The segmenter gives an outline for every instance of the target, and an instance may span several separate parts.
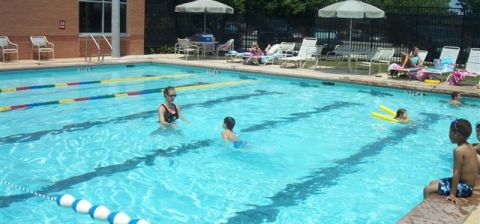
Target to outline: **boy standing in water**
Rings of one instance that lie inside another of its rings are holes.
[[[458,92],[453,92],[451,95],[451,99],[450,104],[457,106],[462,105],[461,98],[461,94]]]
[[[223,126],[224,130],[221,134],[224,141],[228,141],[233,142],[234,147],[237,148],[238,148],[245,144],[244,143],[238,139],[236,135],[233,131],[233,129],[235,125],[235,119],[232,117],[225,117],[224,119]]]
[[[467,141],[472,131],[471,123],[464,119],[457,119],[451,123],[450,128],[449,137],[452,143],[456,143],[458,145],[454,150],[454,159],[453,176],[450,178],[445,178],[433,181],[424,188],[424,198],[427,198],[430,194],[435,193],[446,196],[446,199],[456,203],[458,202],[458,197],[470,197],[474,188],[478,169],[478,163],[475,150]]]

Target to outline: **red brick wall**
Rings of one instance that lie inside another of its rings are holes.
[[[32,59],[32,46],[29,37],[31,35],[42,35],[47,36],[48,40],[55,45],[55,58],[62,58],[81,57],[85,53],[83,47],[85,43],[83,38],[79,38],[79,0],[0,0],[0,36],[4,35],[9,37],[11,41],[19,45],[19,55],[20,59]],[[139,54],[143,54],[144,42],[144,18],[145,0],[128,0],[127,13],[127,27],[128,37],[122,37],[121,44],[121,49],[122,55]],[[65,29],[59,29],[59,20],[65,20]]]

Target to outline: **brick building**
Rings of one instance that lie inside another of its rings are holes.
[[[93,40],[89,38],[89,34],[95,35],[104,34],[108,37],[111,30],[111,0],[0,0],[0,36],[8,36],[10,40],[19,45],[19,59],[28,59],[37,58],[37,54],[32,58],[32,45],[29,37],[32,35],[46,36],[50,42],[55,45],[55,58],[61,58],[84,57],[87,52],[85,52],[86,41],[88,41],[88,55],[95,55],[97,51]],[[145,0],[120,0],[121,4],[120,10],[121,32],[121,55],[144,54],[144,34]],[[102,54],[110,54],[110,50],[104,41],[100,41],[101,44]],[[9,56],[11,59],[15,58],[14,54]]]

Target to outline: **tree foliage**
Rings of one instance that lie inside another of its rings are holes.
[[[308,11],[315,10],[333,3],[338,2],[337,0],[254,0],[256,1],[248,0],[218,0],[235,8],[236,12],[245,13],[249,8],[249,11],[256,10],[264,12],[268,14],[285,15],[295,15],[302,14]],[[363,2],[365,2],[376,6],[380,8],[389,7],[421,6],[424,7],[448,7],[449,0],[427,0],[423,1],[413,0],[368,0]],[[462,1],[466,1],[480,3],[480,0],[459,0]]]
[[[469,10],[474,9],[472,10],[480,11],[480,0],[457,0],[458,3],[457,4],[463,8]]]

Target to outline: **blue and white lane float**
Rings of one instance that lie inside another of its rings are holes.
[[[145,220],[141,219],[131,219],[128,215],[123,212],[112,212],[106,207],[102,205],[97,205],[93,206],[90,202],[84,199],[76,199],[72,195],[68,194],[64,194],[56,197],[56,201],[58,206],[65,207],[71,207],[75,212],[83,214],[89,214],[92,219],[103,221],[107,221],[111,224],[149,224],[149,222]]]
[[[111,224],[151,224],[147,221],[142,219],[132,219],[127,215],[123,212],[112,212],[106,207],[102,205],[97,205],[93,206],[90,202],[84,199],[76,199],[71,194],[66,194],[60,195],[56,197],[52,197],[33,191],[21,186],[5,180],[0,179],[0,183],[16,188],[39,197],[43,198],[47,200],[56,201],[57,205],[63,207],[72,208],[76,213],[85,214],[89,214],[92,219],[103,221],[107,221]]]

